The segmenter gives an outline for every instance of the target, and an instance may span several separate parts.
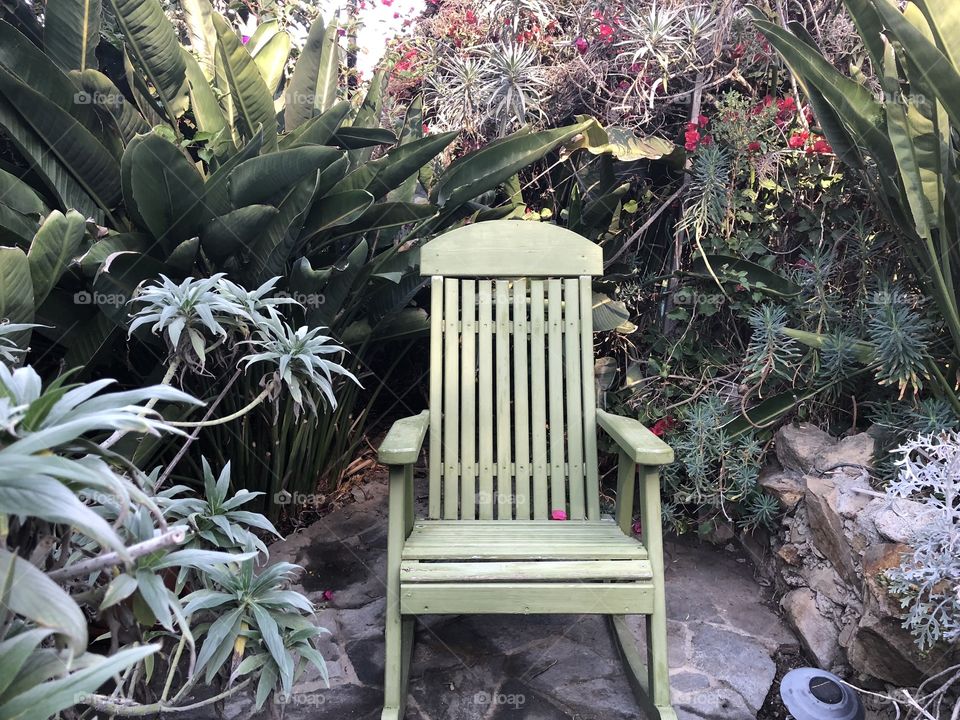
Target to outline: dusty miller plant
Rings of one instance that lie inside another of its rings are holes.
[[[940,641],[953,642],[960,640],[960,434],[954,431],[937,435],[921,435],[899,447],[898,478],[888,487],[888,495],[897,498],[910,498],[922,503],[927,511],[921,528],[912,542],[914,552],[905,556],[900,567],[888,571],[892,592],[899,596],[905,612],[903,625],[910,630],[921,650],[928,650]]]

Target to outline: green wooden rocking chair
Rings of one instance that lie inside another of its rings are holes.
[[[550,613],[607,615],[635,694],[650,720],[675,720],[669,689],[658,466],[673,462],[673,450],[635,420],[614,416],[595,407],[591,277],[603,274],[600,246],[557,226],[517,221],[490,221],[456,229],[426,244],[421,251],[421,273],[432,280],[429,411],[395,422],[379,450],[380,461],[390,467],[386,623],[385,701],[382,720],[403,718],[416,615],[431,614]],[[598,424],[620,447],[616,518],[600,516],[596,429]],[[428,518],[414,518],[413,466],[429,431]],[[646,615],[647,657],[643,662],[623,618],[628,614]],[[642,542],[631,535],[638,465]]]

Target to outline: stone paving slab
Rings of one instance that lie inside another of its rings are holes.
[[[407,720],[623,720],[641,718],[602,616],[429,616],[418,620]],[[772,609],[747,560],[734,552],[685,541],[667,541],[666,558],[669,652],[674,703],[681,720],[752,720],[762,705],[777,672],[772,658],[780,647],[797,647],[797,641]],[[363,488],[367,499],[340,509],[271,548],[271,561],[290,561],[305,567],[298,588],[320,607],[316,622],[330,630],[320,648],[328,663],[330,689],[314,674],[303,677],[282,715],[289,720],[363,720],[379,718],[383,667],[383,622],[386,539],[386,485],[373,481]],[[254,714],[249,697],[240,697],[212,716],[232,720],[258,720],[271,717],[269,708]],[[643,618],[628,619],[641,648],[644,644]],[[332,591],[332,601],[324,601],[324,591]]]

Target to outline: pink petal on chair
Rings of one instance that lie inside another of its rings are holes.
[[[568,518],[567,514],[564,510],[560,509],[555,509],[551,511],[551,520],[567,520]]]

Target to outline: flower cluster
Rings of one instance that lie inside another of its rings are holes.
[[[827,154],[832,153],[832,148],[826,139],[811,133],[807,130],[798,130],[791,135],[788,140],[788,146],[792,149],[797,150],[802,148],[806,154]]]
[[[686,150],[692,152],[701,146],[708,146],[712,144],[713,140],[712,135],[705,132],[706,127],[709,122],[709,118],[702,114],[698,116],[697,121],[688,123],[686,131],[684,135],[684,146]]]

